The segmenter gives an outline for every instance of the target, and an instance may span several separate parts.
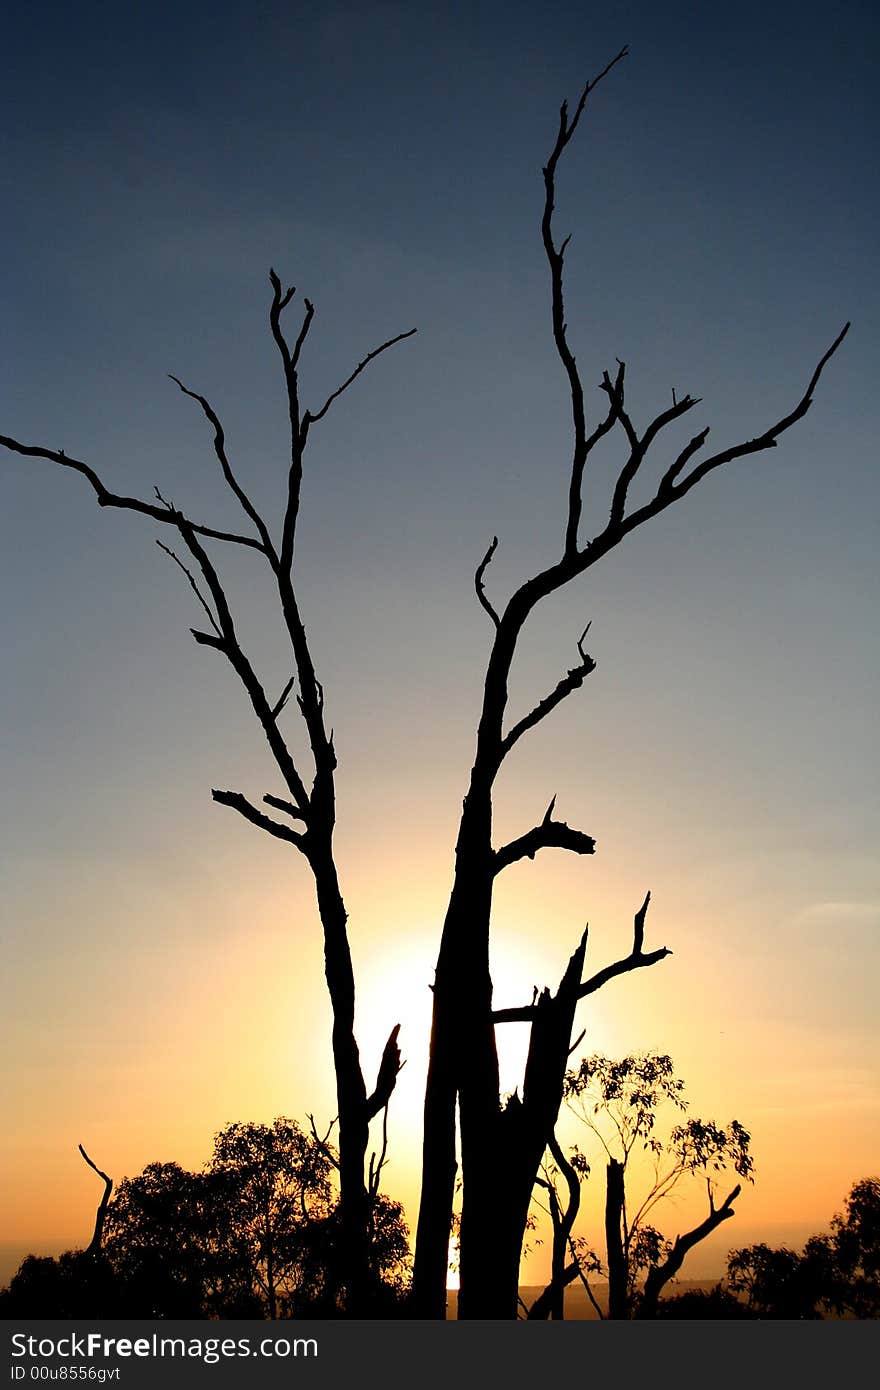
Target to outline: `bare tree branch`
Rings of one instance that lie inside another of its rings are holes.
[[[805,415],[812,403],[813,394],[825,366],[844,340],[851,325],[848,321],[817,363],[806,389],[794,409],[757,437],[725,449],[699,463],[681,481],[675,482],[687,463],[705,442],[709,432],[708,427],[691,440],[662,478],[655,497],[624,519],[611,520],[605,529],[580,556],[585,568],[617,544],[626,535],[682,497],[710,472],[726,463],[776,446],[778,437]]]
[[[190,631],[197,644],[209,647],[222,652],[226,653],[226,645],[224,637],[205,633],[199,630],[190,628]]]
[[[570,694],[581,687],[587,676],[597,667],[592,657],[583,651],[582,644],[589,627],[589,623],[578,643],[578,649],[581,659],[578,665],[569,670],[550,694],[543,698],[530,712],[515,723],[501,741],[501,758],[503,759],[522,735],[543,720]]]
[[[554,1133],[550,1138],[548,1146],[554,1161],[565,1179],[568,1191],[568,1202],[563,1223],[564,1234],[567,1241],[577,1216],[580,1204],[580,1179],[576,1170],[566,1157],[562,1150]]]
[[[368,365],[372,361],[388,349],[400,342],[411,337],[416,333],[418,329],[414,328],[397,335],[387,340],[367,354],[358,364],[349,376],[326,400],[323,406],[316,413],[306,410],[303,423],[308,426],[321,420],[326,414],[332,404],[355,380]]]
[[[720,1225],[735,1214],[732,1204],[741,1193],[741,1185],[737,1184],[726,1197],[718,1209],[714,1205],[710,1187],[709,1198],[710,1211],[707,1218],[700,1224],[684,1234],[677,1236],[665,1260],[648,1271],[637,1315],[641,1318],[651,1317],[656,1313],[657,1303],[662,1289],[679,1271],[688,1252],[709,1235]]]
[[[403,1065],[398,1040],[401,1024],[396,1024],[392,1029],[384,1048],[381,1060],[374,1093],[367,1099],[366,1110],[367,1120],[371,1119],[387,1105],[395,1085],[397,1076]]]
[[[302,852],[306,854],[306,841],[304,835],[265,815],[242,794],[238,792],[212,789],[212,797],[215,802],[232,808],[257,827],[278,838],[293,844]]]
[[[492,541],[484,557],[476,571],[474,580],[476,593],[478,600],[490,617],[497,629],[500,622],[499,616],[486,595],[483,583],[483,576],[492,559],[498,544],[497,535]]]
[[[583,998],[598,991],[610,980],[635,969],[649,967],[672,954],[668,948],[664,947],[648,953],[643,953],[644,929],[646,916],[651,896],[649,892],[634,918],[633,947],[629,955],[598,972],[582,985],[579,990],[579,998]]]
[[[619,474],[612,498],[610,513],[610,525],[617,526],[624,518],[628,491],[653,441],[662,428],[680,417],[699,403],[698,399],[687,395],[656,416],[640,438],[624,408],[624,364],[620,362],[617,380],[613,385],[606,372],[603,378],[602,388],[609,397],[612,411],[622,424],[630,446],[630,456]]]
[[[644,902],[634,917],[633,946],[629,955],[602,969],[578,987],[577,998],[581,999],[596,992],[612,979],[636,969],[648,967],[673,954],[666,946],[645,954],[643,950],[645,917],[650,900],[649,892]],[[492,1023],[531,1022],[537,1017],[537,1006],[534,1002],[529,1005],[492,1011]]]
[[[295,682],[295,677],[291,676],[284,688],[278,700],[272,710],[272,715],[273,719],[277,719],[285,706]]]
[[[271,331],[282,359],[288,402],[288,414],[290,430],[290,462],[288,472],[288,492],[282,529],[282,540],[279,561],[280,570],[288,574],[292,563],[302,476],[302,461],[305,439],[300,412],[297,369],[298,359],[314,313],[313,306],[306,300],[306,315],[292,355],[281,327],[280,315],[295,293],[293,286],[285,292],[274,269],[270,269],[269,277],[273,292],[269,315]]]
[[[587,446],[583,387],[575,360],[567,341],[563,293],[563,260],[569,237],[557,248],[553,239],[552,220],[555,203],[555,177],[558,161],[577,127],[589,93],[628,51],[625,46],[596,78],[586,83],[573,116],[569,122],[567,102],[562,103],[556,142],[544,169],[545,199],[542,221],[542,237],[551,275],[551,315],[554,343],[568,378],[575,438],[574,443],[565,548],[567,555],[577,551],[577,538],[581,509],[581,484],[589,447],[609,429],[612,422],[608,422]]]
[[[63,450],[56,451],[39,446],[26,445],[8,436],[0,435],[0,445],[23,456],[43,458],[80,473],[88,480],[96,494],[100,506],[127,509],[147,516],[164,524],[175,524],[177,514],[166,507],[158,507],[142,500],[115,494],[109,491],[92,468],[83,462],[65,454]],[[183,518],[196,534],[262,551],[263,547],[260,541],[253,538],[212,528]]]
[[[260,537],[263,550],[273,563],[277,562],[274,546],[264,521],[235,477],[226,453],[224,432],[219,418],[205,397],[187,388],[179,378],[169,372],[169,378],[176,383],[183,394],[198,402],[204,414],[214,430],[214,447],[224,478],[248,517],[254,524]]]
[[[293,819],[302,820],[306,819],[302,811],[292,803],[284,799],[276,797],[270,794],[266,794],[263,798],[264,803],[284,812],[291,816]]]
[[[281,734],[262,685],[240,645],[225,592],[212,562],[194,534],[193,529],[180,514],[175,513],[178,528],[187,547],[198,563],[213,598],[223,640],[193,631],[194,638],[204,645],[218,646],[224,652],[245,688],[279,769],[296,803],[305,816],[309,805],[309,799],[302,780],[287,746]]]
[[[710,432],[710,427],[708,426],[692,438],[679,454],[673,463],[660,480],[657,493],[658,497],[665,496],[690,459],[703,445]]]
[[[92,1255],[99,1253],[101,1249],[106,1216],[114,1181],[96,1165],[86,1152],[83,1146],[79,1144],[78,1149],[86,1163],[104,1181],[105,1189],[97,1209],[93,1236],[85,1253]]]
[[[387,1160],[388,1132],[388,1115],[389,1103],[387,1099],[382,1109],[382,1145],[377,1159],[375,1151],[371,1153],[369,1162],[368,1189],[370,1198],[373,1202],[378,1196],[382,1172]]]
[[[189,582],[192,589],[205,612],[212,626],[217,637],[222,640],[222,633],[190,570],[186,567],[172,549],[156,539],[157,546],[172,559],[177,566],[182,570]]]
[[[323,1137],[319,1135],[313,1113],[309,1112],[307,1115],[310,1125],[311,1134],[316,1144],[322,1151],[333,1168],[339,1169],[339,1161],[328,1143],[329,1137],[338,1121],[338,1117],[334,1118]]]
[[[566,823],[552,819],[552,812],[555,801],[555,796],[541,824],[495,851],[493,862],[493,871],[495,876],[511,864],[525,858],[533,859],[540,848],[555,847],[565,849],[578,854],[593,854],[596,841],[584,833],[570,827]]]
[[[571,1233],[579,1210],[581,1196],[579,1175],[565,1156],[554,1133],[547,1144],[554,1161],[565,1180],[568,1191],[568,1201],[563,1212],[551,1173],[545,1178],[536,1178],[537,1183],[547,1189],[552,1231],[551,1278],[549,1283],[532,1305],[528,1312],[529,1319],[564,1318],[564,1290],[581,1272],[577,1256],[569,1265],[565,1266],[565,1254],[571,1240]]]

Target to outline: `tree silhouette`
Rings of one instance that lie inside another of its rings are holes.
[[[104,1191],[97,1207],[94,1229],[91,1241],[85,1254],[98,1254],[102,1248],[103,1234],[107,1211],[113,1187],[113,1181],[107,1174],[100,1170],[86,1152],[82,1144],[77,1147],[86,1164],[104,1181]]]
[[[124,1290],[124,1299],[132,1315],[159,1318],[223,1316],[262,1316],[265,1308],[255,1289],[246,1249],[232,1239],[231,1211],[237,1194],[237,1184],[226,1174],[211,1171],[189,1172],[176,1163],[152,1162],[136,1177],[122,1179],[109,1211],[105,1252]]]
[[[66,453],[0,435],[0,444],[17,454],[49,460],[84,477],[94,490],[99,506],[131,510],[175,531],[196,573],[164,542],[157,542],[182,571],[204,612],[209,630],[191,628],[195,642],[224,656],[239,679],[274,760],[285,794],[266,793],[261,800],[283,818],[269,816],[240,791],[213,789],[212,798],[303,855],[312,871],[324,940],[325,975],[333,1012],[332,1040],[339,1132],[341,1235],[350,1310],[356,1311],[360,1288],[368,1276],[368,1237],[370,1198],[365,1170],[370,1122],[387,1107],[400,1065],[397,1027],[392,1028],[381,1059],[375,1088],[368,1093],[355,1035],[355,985],[344,903],[332,845],[336,818],[335,772],[337,765],[332,728],[328,731],[323,687],[317,675],[294,579],[295,548],[305,454],[310,432],[373,360],[417,330],[395,335],[367,354],[316,411],[302,407],[299,394],[298,365],[316,311],[309,299],[292,349],[284,332],[281,317],[294,295],[271,269],[270,329],[281,359],[288,404],[290,450],[280,534],[275,537],[234,473],[221,420],[207,399],[171,376],[182,393],[196,402],[213,433],[213,446],[223,479],[245,516],[247,532],[228,532],[193,520],[156,490],[152,503],[112,492],[89,464]],[[224,584],[205,542],[219,542],[260,554],[271,573],[289,646],[293,674],[277,698],[270,696],[245,651]],[[313,768],[310,788],[281,720],[293,692],[306,735]]]
[[[811,1236],[800,1254],[786,1247],[771,1248],[763,1242],[729,1252],[728,1281],[731,1289],[738,1293],[755,1316],[767,1319],[815,1319],[826,1315],[873,1319],[880,1317],[880,1179],[871,1177],[855,1182],[847,1198],[844,1212],[832,1217],[830,1234]]]
[[[586,629],[576,643],[577,662],[529,712],[508,718],[509,678],[522,628],[539,603],[586,573],[634,531],[682,499],[714,469],[775,446],[781,436],[807,413],[823,369],[846,335],[848,323],[819,360],[798,403],[774,423],[749,438],[704,456],[709,427],[703,427],[666,459],[652,498],[630,506],[630,490],[662,432],[696,408],[698,398],[678,395],[644,427],[637,426],[626,407],[624,362],[599,383],[606,402],[593,425],[588,424],[583,383],[569,339],[562,276],[570,235],[558,242],[554,228],[557,169],[595,87],[627,55],[626,47],[583,90],[572,115],[563,101],[555,143],[543,171],[545,193],[540,234],[549,268],[552,337],[570,394],[573,442],[561,555],[518,587],[503,607],[493,603],[486,591],[486,574],[499,542],[494,537],[475,573],[475,592],[494,629],[477,728],[475,757],[463,805],[455,853],[455,872],[437,960],[428,1082],[425,1097],[422,1185],[414,1274],[415,1303],[421,1316],[444,1316],[447,1249],[457,1168],[456,1106],[460,1122],[462,1180],[460,1317],[516,1317],[521,1245],[534,1183],[557,1118],[577,1002],[619,974],[658,963],[669,951],[643,949],[647,897],[636,918],[631,953],[583,981],[586,933],[571,958],[555,994],[546,989],[532,1004],[519,1008],[495,1008],[489,962],[490,927],[494,881],[509,865],[551,846],[583,855],[594,852],[593,838],[553,818],[555,797],[540,823],[510,843],[496,849],[492,839],[493,791],[503,763],[524,737],[584,683],[596,664],[585,648]],[[594,449],[611,435],[622,439],[624,460],[614,484],[607,517],[584,539],[583,484]],[[522,1091],[503,1107],[499,1089],[496,1026],[513,1021],[530,1023],[531,1033]]]
[[[27,1256],[0,1297],[0,1311],[9,1316],[50,1317],[233,1318],[332,1317],[344,1312],[348,1270],[345,1234],[334,1190],[339,1156],[326,1140],[306,1134],[296,1122],[279,1116],[272,1124],[232,1123],[215,1135],[212,1157],[201,1172],[190,1172],[173,1162],[150,1162],[137,1177],[122,1179],[112,1200],[102,1203],[102,1246],[66,1252],[57,1259]],[[409,1238],[401,1207],[376,1189],[371,1194],[366,1283],[360,1308],[370,1317],[399,1315],[409,1287]]]
[[[846,1200],[845,1211],[832,1217],[830,1245],[842,1293],[830,1299],[831,1305],[839,1311],[849,1311],[859,1318],[880,1318],[880,1178],[866,1178],[854,1184]]]
[[[57,1257],[29,1255],[24,1258],[5,1289],[0,1290],[0,1318],[57,1318],[81,1320],[100,1317],[122,1317],[131,1315],[113,1267],[106,1255],[90,1253],[80,1249],[65,1251]]]
[[[735,1119],[723,1128],[691,1116],[672,1126],[666,1138],[657,1137],[657,1112],[667,1104],[683,1113],[687,1108],[683,1081],[675,1075],[671,1058],[661,1054],[646,1054],[614,1060],[594,1054],[565,1075],[564,1100],[598,1142],[606,1160],[605,1210],[604,1215],[609,1318],[656,1317],[662,1289],[679,1273],[689,1251],[734,1214],[733,1204],[742,1189],[738,1183],[716,1207],[714,1188],[716,1176],[729,1167],[746,1181],[753,1181],[749,1134]],[[547,1191],[554,1238],[551,1282],[528,1316],[561,1316],[564,1287],[579,1276],[601,1315],[585,1275],[598,1267],[596,1255],[583,1241],[578,1247],[571,1234],[580,1204],[580,1181],[591,1169],[578,1146],[567,1160],[554,1136],[550,1147],[553,1162],[539,1181]],[[704,1221],[670,1241],[653,1224],[655,1210],[687,1179],[696,1177],[706,1181],[709,1209]],[[650,1154],[652,1174],[636,1202],[628,1191],[627,1173],[634,1155]],[[565,1177],[569,1199],[563,1209],[557,1193],[557,1174]]]
[[[6,1288],[0,1291],[0,1317],[31,1316],[73,1318],[122,1315],[118,1280],[103,1248],[103,1238],[113,1182],[94,1162],[80,1143],[78,1149],[85,1162],[104,1181],[104,1189],[97,1208],[92,1238],[86,1248],[64,1251],[58,1258],[30,1255],[25,1257]]]
[[[228,1242],[245,1260],[254,1289],[264,1302],[268,1318],[278,1318],[299,1282],[299,1270],[303,1262],[303,1234],[309,1226],[325,1222],[331,1210],[331,1162],[326,1149],[304,1134],[296,1122],[278,1118],[271,1127],[252,1123],[227,1125],[215,1138],[210,1173],[228,1179]]]
[[[415,1312],[425,1317],[444,1317],[448,1245],[457,1166],[456,1111],[460,1119],[462,1180],[460,1317],[516,1317],[519,1263],[533,1187],[557,1119],[577,1003],[622,974],[653,965],[669,954],[667,948],[643,949],[649,894],[636,914],[630,953],[584,978],[587,935],[583,934],[554,992],[547,989],[523,1007],[496,1009],[488,961],[493,882],[509,866],[553,846],[584,856],[595,850],[594,838],[554,817],[555,797],[540,822],[502,847],[492,844],[493,790],[502,765],[521,740],[582,685],[596,665],[580,634],[574,665],[530,711],[508,718],[508,683],[520,636],[536,606],[589,570],[634,531],[682,499],[708,474],[725,464],[771,448],[808,410],[823,369],[846,335],[847,324],[819,360],[800,399],[789,412],[751,437],[706,456],[707,426],[664,459],[653,497],[633,506],[629,491],[662,434],[700,404],[691,395],[677,396],[644,427],[637,426],[626,407],[624,362],[599,383],[605,400],[594,424],[588,422],[583,384],[568,337],[562,277],[570,237],[557,241],[554,224],[557,167],[581,120],[589,94],[626,54],[625,48],[583,90],[572,115],[563,102],[556,139],[544,170],[542,241],[549,268],[552,337],[570,392],[573,439],[561,553],[499,605],[487,594],[486,575],[498,543],[494,538],[475,572],[475,591],[494,629],[477,726],[475,755],[456,840],[454,878],[437,957],[423,1147],[422,1186],[414,1269]],[[372,1092],[367,1088],[355,1033],[355,985],[345,906],[334,856],[336,751],[293,574],[304,462],[310,433],[373,360],[415,331],[398,334],[368,353],[315,411],[301,406],[298,367],[315,314],[308,299],[292,346],[281,323],[294,295],[271,270],[270,330],[280,356],[287,395],[290,449],[279,533],[274,534],[234,472],[221,420],[207,399],[173,376],[181,392],[196,403],[209,425],[222,478],[245,516],[245,531],[227,531],[195,520],[157,491],[152,502],[115,493],[82,459],[0,434],[0,445],[19,455],[47,460],[86,479],[101,506],[135,511],[174,535],[187,558],[160,542],[179,567],[206,615],[206,625],[192,631],[197,644],[224,656],[239,680],[273,757],[282,792],[262,795],[271,816],[241,791],[213,789],[213,799],[304,856],[313,877],[324,940],[326,980],[333,1013],[332,1041],[339,1129],[339,1255],[348,1312],[358,1312],[371,1285],[369,1245],[376,1166],[367,1167],[370,1123],[387,1108],[400,1064],[396,1027],[391,1029]],[[278,696],[269,693],[246,653],[212,548],[220,544],[257,553],[269,568],[290,650],[291,677]],[[607,436],[623,440],[623,459],[611,495],[607,520],[587,527],[581,492],[593,451]],[[495,1029],[508,1022],[529,1022],[530,1042],[521,1093],[501,1105]],[[293,692],[306,735],[309,769],[294,755],[283,719]]]
[[[337,1316],[344,1310],[346,1267],[345,1233],[333,1192],[339,1157],[326,1140],[309,1135],[294,1121],[280,1116],[272,1124],[232,1123],[215,1135],[212,1157],[202,1173],[189,1173],[175,1164],[149,1164],[137,1178],[123,1180],[109,1213],[105,1251],[126,1287],[130,1302],[153,1316],[256,1316],[260,1317]],[[408,1234],[400,1206],[375,1190],[372,1195],[367,1254],[367,1281],[362,1291],[361,1312],[397,1309],[407,1284]]]
[[[525,1312],[529,1320],[547,1319],[563,1320],[565,1288],[579,1278],[589,1300],[600,1319],[605,1319],[589,1281],[589,1275],[602,1273],[603,1267],[596,1253],[583,1236],[574,1236],[573,1230],[580,1207],[582,1180],[589,1175],[590,1167],[581,1153],[575,1152],[570,1159],[566,1157],[554,1134],[549,1143],[550,1160],[545,1159],[535,1185],[547,1192],[546,1214],[550,1217],[552,1232],[550,1282]],[[567,1193],[565,1204],[560,1200],[559,1179],[565,1182]],[[537,1205],[543,1206],[536,1196]]]

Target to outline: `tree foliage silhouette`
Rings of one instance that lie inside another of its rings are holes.
[[[732,1216],[742,1186],[736,1184],[716,1207],[714,1191],[718,1175],[730,1168],[743,1180],[754,1181],[749,1134],[736,1119],[724,1127],[686,1115],[685,1083],[676,1076],[670,1056],[651,1053],[616,1060],[593,1054],[565,1074],[564,1099],[600,1146],[605,1159],[605,1267],[587,1245],[577,1245],[571,1233],[580,1203],[580,1180],[590,1173],[590,1165],[579,1147],[566,1159],[555,1137],[550,1147],[553,1161],[540,1181],[548,1192],[554,1238],[551,1282],[531,1316],[562,1316],[563,1287],[580,1276],[591,1296],[585,1273],[604,1272],[608,1280],[608,1315],[611,1319],[656,1317],[661,1292],[680,1271],[688,1252]],[[703,1221],[669,1241],[654,1224],[656,1210],[686,1179],[701,1178],[707,1185],[709,1212]],[[641,1154],[649,1158],[649,1177],[642,1177],[638,1198],[632,1199],[632,1160]],[[683,1117],[659,1138],[657,1112],[671,1104]],[[564,1209],[556,1191],[558,1174],[566,1179],[569,1197]],[[566,1248],[572,1259],[564,1263]]]
[[[148,1164],[135,1178],[123,1178],[104,1212],[102,1247],[68,1252],[56,1259],[27,1256],[0,1299],[0,1309],[9,1316],[193,1318],[339,1316],[346,1304],[347,1255],[340,1211],[334,1195],[339,1156],[326,1140],[307,1135],[296,1122],[279,1116],[271,1125],[234,1122],[216,1134],[212,1157],[203,1170],[191,1173],[174,1162]],[[409,1235],[400,1206],[375,1190],[372,1200],[363,1309],[369,1316],[398,1315],[409,1286]]]
[[[832,1217],[830,1234],[815,1235],[806,1242],[802,1253],[761,1243],[731,1251],[728,1262],[728,1283],[756,1316],[767,1319],[813,1319],[829,1316],[875,1319],[880,1317],[880,1179],[872,1177],[855,1182],[847,1198],[844,1211]]]
[[[232,1210],[238,1196],[237,1184],[226,1174],[209,1171],[191,1172],[172,1162],[152,1162],[135,1177],[121,1180],[109,1213],[105,1252],[122,1286],[126,1303],[141,1316],[157,1318],[221,1316],[264,1316],[264,1306],[256,1290],[246,1248],[234,1239]]]
[[[279,1317],[287,1289],[299,1287],[299,1272],[304,1261],[304,1233],[311,1224],[326,1222],[331,1210],[331,1161],[328,1150],[303,1133],[295,1122],[279,1118],[272,1126],[236,1123],[225,1127],[215,1138],[210,1175],[226,1179],[229,1186],[228,1219],[228,1242],[245,1260],[254,1289],[264,1301],[268,1317]]]

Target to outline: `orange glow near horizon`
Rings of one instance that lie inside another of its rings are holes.
[[[279,883],[255,910],[250,888],[222,892],[208,907],[224,940],[222,952],[176,951],[173,977],[152,952],[92,961],[93,983],[103,1001],[100,1013],[80,1013],[76,1052],[47,1024],[44,1053],[31,1059],[44,1076],[40,1088],[29,1088],[24,1064],[15,1090],[16,1133],[2,1136],[6,1202],[4,1240],[16,1263],[25,1249],[56,1250],[86,1241],[96,1199],[95,1180],[75,1151],[79,1141],[116,1180],[159,1158],[198,1168],[209,1158],[213,1132],[232,1119],[270,1120],[282,1112],[303,1122],[309,1110],[326,1126],[333,1117],[329,1021],[315,911],[301,879],[291,894]],[[579,1026],[588,1029],[579,1053],[668,1050],[685,1080],[692,1113],[724,1123],[735,1116],[752,1131],[757,1182],[738,1199],[737,1216],[705,1244],[688,1272],[720,1273],[727,1248],[762,1238],[799,1244],[810,1231],[825,1229],[854,1181],[877,1168],[877,1102],[869,1078],[803,1030],[772,1019],[732,1037],[730,1003],[697,997],[700,963],[681,950],[660,966],[620,979],[580,1006]],[[358,1034],[365,1076],[372,1079],[391,1025],[400,1022],[404,1066],[389,1111],[390,1142],[384,1189],[403,1203],[412,1230],[417,1212],[423,1090],[430,1026],[430,985],[442,906],[440,874],[436,920],[426,911],[425,892],[355,911],[351,924],[358,975]],[[563,894],[558,918],[536,933],[529,928],[543,891],[523,872],[500,900],[493,961],[497,1004],[528,1002],[534,985],[555,987],[582,925],[580,899],[593,867]],[[606,910],[593,892],[589,971],[628,948],[632,912],[622,920],[615,891]],[[503,1092],[521,1084],[528,1029],[510,1024],[498,1029]],[[590,1153],[594,1177],[585,1185],[580,1230],[601,1242],[601,1152]],[[657,1218],[664,1231],[704,1212],[705,1191],[692,1183]],[[649,941],[655,945],[673,938],[659,893],[648,918]],[[523,1282],[541,1282],[547,1274],[547,1240],[524,1259]],[[45,970],[68,978],[85,964],[59,955]],[[563,1119],[559,1133],[586,1146],[575,1122]],[[727,1027],[711,1028],[712,1017],[723,1003]],[[689,940],[688,922],[676,920],[675,938]],[[188,909],[178,901],[175,915],[182,924]],[[361,951],[362,932],[372,941],[369,953]],[[251,925],[240,927],[247,903]]]

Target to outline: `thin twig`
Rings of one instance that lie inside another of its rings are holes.
[[[498,539],[496,535],[492,541],[476,571],[474,580],[475,590],[478,600],[490,617],[497,630],[500,624],[499,616],[486,595],[483,583],[483,577],[486,570],[493,557],[498,544]]]
[[[387,340],[367,354],[358,364],[349,376],[326,400],[318,412],[305,411],[304,423],[311,424],[318,422],[324,417],[332,404],[356,379],[367,366],[372,361],[388,349],[400,342],[411,337],[416,333],[418,329],[414,328],[397,335]]]
[[[230,465],[226,451],[224,430],[218,416],[205,397],[190,389],[174,374],[169,373],[169,378],[176,383],[183,394],[198,402],[205,416],[214,430],[214,447],[224,478],[246,514],[254,524],[260,537],[262,547],[273,562],[276,560],[274,548],[267,528],[262,518],[237,480]]]
[[[192,589],[203,608],[218,638],[222,641],[223,635],[219,626],[209,606],[201,593],[191,571],[186,567],[173,550],[161,541],[156,539],[157,546],[170,557],[186,576]]]

